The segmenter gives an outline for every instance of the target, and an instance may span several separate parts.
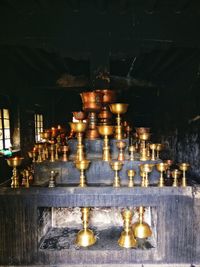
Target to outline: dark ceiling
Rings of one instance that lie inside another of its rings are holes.
[[[176,98],[188,98],[194,106],[194,111],[199,109],[199,73],[200,51],[200,1],[196,0],[87,0],[31,0],[27,1],[15,0],[0,0],[0,59],[1,87],[0,92],[16,92],[49,90],[53,91],[64,90],[68,91],[72,89],[77,91],[99,87],[102,83],[95,84],[94,79],[95,75],[103,70],[108,76],[110,80],[109,87],[127,92],[134,97],[148,96],[148,92],[152,92],[153,96],[162,94],[163,98],[171,97],[172,106],[176,106]],[[128,94],[121,93],[122,100]]]

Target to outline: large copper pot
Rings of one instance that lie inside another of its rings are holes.
[[[85,111],[92,112],[96,112],[100,111],[102,106],[103,94],[99,92],[91,91],[87,92],[84,92],[80,94],[83,104],[83,110]]]
[[[112,90],[106,89],[99,89],[95,90],[95,92],[102,93],[103,95],[102,104],[107,104],[114,103],[116,99],[116,92]]]

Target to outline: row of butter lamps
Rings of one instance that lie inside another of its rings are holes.
[[[132,225],[132,223],[133,211],[129,209],[125,209],[121,212],[124,224],[123,231],[122,230],[119,240],[118,238],[118,243],[121,247],[128,248],[135,248],[137,245],[137,239],[145,239],[151,237],[152,233],[152,231],[148,223],[144,222],[144,216],[145,208],[141,206],[138,209],[138,221],[136,222]],[[94,245],[96,242],[96,238],[94,232],[90,229],[89,228],[89,218],[90,208],[86,207],[82,207],[84,208],[81,208],[82,218],[83,229],[80,230],[77,235],[75,242],[78,246],[84,247],[88,247]]]

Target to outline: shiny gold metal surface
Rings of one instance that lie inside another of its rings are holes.
[[[122,161],[112,161],[114,162],[110,162],[110,165],[113,171],[114,169],[115,173],[113,185],[113,187],[118,187],[122,186],[120,184],[120,178],[118,174],[118,170],[119,171],[122,169],[123,163]]]
[[[121,234],[120,239],[119,237],[118,244],[122,247],[127,248],[131,248],[136,247],[137,243],[137,242],[133,234],[133,232],[131,228],[131,222],[133,214],[133,212],[127,209],[123,211],[122,212],[122,216],[124,223],[124,229]]]
[[[182,186],[185,187],[187,186],[186,175],[186,171],[189,169],[190,165],[189,163],[180,163],[179,165],[179,169],[183,172],[182,181]]]
[[[114,90],[106,89],[97,89],[94,91],[102,94],[103,94],[102,103],[103,104],[107,104],[114,103],[116,99],[116,92]]]
[[[155,164],[141,164],[140,167],[141,172],[143,173],[141,174],[145,176],[143,177],[141,186],[148,187],[149,183],[149,180],[148,175],[151,171],[152,172],[154,165]]]
[[[111,159],[110,148],[109,143],[109,139],[108,137],[112,135],[114,131],[114,126],[106,125],[100,125],[99,127],[98,125],[98,130],[101,136],[102,135],[104,138],[103,151],[102,160],[105,161],[110,161]]]
[[[126,113],[129,105],[124,103],[113,103],[115,104],[110,104],[109,106],[112,113],[117,115],[116,119],[116,123],[117,125],[115,127],[115,137],[118,141],[119,140],[123,139],[123,128],[121,124],[121,114],[122,114]]]
[[[157,166],[156,167],[159,172],[160,172],[160,176],[158,185],[159,187],[163,187],[164,186],[164,182],[163,171],[164,173],[167,169],[168,168],[168,164],[166,163],[159,163],[155,165]]]
[[[174,169],[171,173],[173,178],[174,178],[173,184],[172,185],[173,187],[177,187],[178,185],[178,178],[180,177],[181,173],[178,169]]]
[[[132,146],[129,146],[128,151],[129,149],[129,159],[130,161],[134,161],[134,153],[136,150],[136,149],[134,145],[130,145]]]
[[[86,160],[76,161],[75,160],[75,164],[76,168],[80,170],[80,182],[79,186],[81,187],[85,187],[87,186],[85,172],[84,174],[85,170],[87,170],[88,169],[91,161],[84,159]]]
[[[150,128],[144,127],[136,127],[135,129],[137,134],[139,135],[145,133],[150,133]]]
[[[156,159],[159,159],[160,155],[159,156],[160,150],[161,152],[164,148],[164,145],[159,143],[157,144],[156,145],[156,153],[157,151],[156,155]]]
[[[78,232],[75,242],[78,246],[85,247],[91,246],[96,243],[96,238],[92,230],[90,229],[88,229],[89,220],[89,216],[90,208],[84,207],[85,208],[81,208],[82,218],[83,225],[83,229]]]
[[[119,141],[118,142],[117,140],[116,145],[119,150],[118,159],[118,161],[124,161],[125,159],[124,150],[126,147],[126,142],[121,140]]]
[[[144,214],[145,210],[144,207],[140,206],[138,210],[139,218],[138,222],[134,223],[132,226],[133,232],[135,237],[138,238],[142,238],[142,239],[150,237],[152,234],[152,232],[150,226],[145,222],[144,221]]]
[[[87,127],[87,123],[79,121],[80,122],[71,122],[69,123],[72,130],[76,133],[77,139],[77,146],[76,159],[77,161],[81,161],[85,159],[84,150],[84,146],[82,142],[83,138],[83,133],[86,131]]]
[[[151,155],[151,160],[154,161],[156,160],[156,153],[155,155],[156,147],[157,146],[154,142],[154,144],[150,144],[150,148],[152,152]]]
[[[136,172],[134,171],[136,170],[131,169],[127,171],[128,176],[129,178],[128,187],[134,187],[134,177]]]
[[[102,107],[103,95],[101,92],[91,91],[87,91],[89,92],[84,92],[80,94],[82,100],[83,106],[83,110],[87,112],[98,112],[100,111]]]
[[[21,165],[24,158],[22,157],[11,157],[13,158],[8,158],[7,160],[7,164],[14,169],[12,170],[13,174],[11,178],[11,188],[18,188],[19,186],[19,178],[17,170],[17,166],[18,167]]]

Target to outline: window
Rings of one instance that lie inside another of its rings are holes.
[[[35,119],[35,141],[37,142],[41,141],[40,133],[43,132],[43,115],[41,114],[35,114],[34,121]]]
[[[10,130],[10,123],[9,110],[7,109],[0,109],[0,149],[7,149],[11,147]]]

